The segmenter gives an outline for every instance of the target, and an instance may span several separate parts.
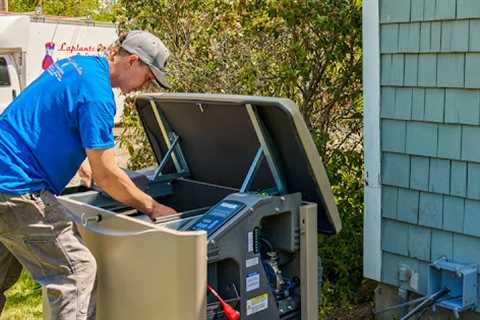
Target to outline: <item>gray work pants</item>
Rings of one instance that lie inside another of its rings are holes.
[[[19,277],[22,265],[28,270],[34,279],[46,288],[50,313],[49,318],[53,320],[74,320],[95,319],[95,285],[96,263],[94,258],[80,237],[66,210],[50,192],[46,191],[17,195],[0,193],[0,314],[3,308],[5,301],[4,291],[13,285]]]

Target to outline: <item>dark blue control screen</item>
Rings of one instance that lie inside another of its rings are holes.
[[[202,230],[206,231],[209,236],[218,229],[226,222],[237,213],[245,207],[245,204],[236,201],[226,200],[221,202],[212,208],[208,211],[197,221],[187,230]]]

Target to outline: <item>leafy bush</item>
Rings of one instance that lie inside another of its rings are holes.
[[[319,248],[325,272],[323,288],[324,306],[321,312],[325,315],[336,307],[358,302],[355,298],[362,281],[363,178],[362,138],[361,59],[361,1],[349,0],[312,0],[302,1],[280,0],[243,0],[143,1],[119,0],[116,17],[120,30],[143,29],[157,34],[171,50],[172,55],[169,65],[170,82],[174,91],[224,93],[288,97],[297,103],[313,136],[328,172],[343,222],[343,231],[337,236],[319,236]],[[131,167],[137,168],[154,163],[152,155],[146,157],[145,137],[138,128],[138,118],[132,107],[128,105],[124,117],[126,128],[121,142],[127,146],[132,156]]]
[[[153,32],[166,42],[172,53],[171,61],[169,66],[170,80],[175,91],[230,93],[287,97],[297,102],[310,129],[321,136],[322,149],[328,156],[332,150],[358,143],[360,137],[362,110],[361,93],[360,2],[352,0],[294,1],[289,0],[275,1],[256,1],[197,0],[193,1],[119,1],[116,18],[121,30],[139,28]]]
[[[319,235],[319,255],[321,259],[324,273],[322,290],[323,302],[322,314],[326,315],[337,307],[348,307],[352,304],[356,304],[368,300],[371,296],[363,296],[360,291],[362,283],[363,221],[363,153],[356,151],[350,151],[346,152],[334,151],[327,166],[327,171],[343,224],[343,229],[338,235],[332,236]]]
[[[42,8],[44,14],[51,15],[81,17],[89,16],[98,21],[110,21],[114,18],[112,14],[113,4],[100,0],[64,0],[60,1],[56,0],[45,0],[41,1],[35,0],[11,0],[8,2],[9,6],[9,10],[13,12],[31,12],[35,11],[36,7],[41,4]]]

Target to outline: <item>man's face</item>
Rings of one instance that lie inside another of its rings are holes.
[[[150,83],[154,80],[154,76],[149,67],[141,62],[136,55],[129,55],[127,56],[116,56],[115,62],[118,68],[117,85],[123,93],[127,93],[144,89],[148,87]]]

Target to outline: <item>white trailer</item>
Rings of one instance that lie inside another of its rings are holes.
[[[19,93],[42,73],[45,68],[55,61],[75,54],[90,55],[106,55],[109,48],[117,38],[117,32],[113,23],[95,22],[87,19],[32,15],[34,14],[20,14],[0,13],[0,114]],[[119,92],[115,90],[117,105],[116,123],[118,123],[123,110],[123,100],[120,96]]]

